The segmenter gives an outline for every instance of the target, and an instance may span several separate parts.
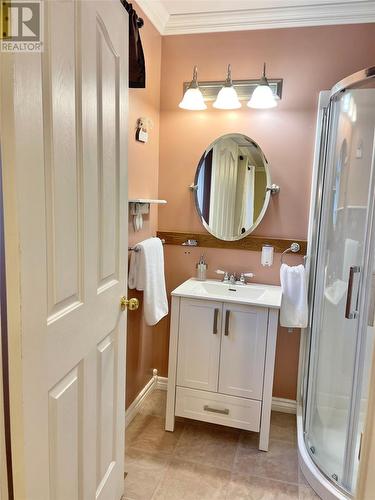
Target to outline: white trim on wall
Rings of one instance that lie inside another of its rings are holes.
[[[168,12],[162,2],[158,0],[137,0],[137,3],[147,16],[156,29],[163,35],[166,29],[167,24],[169,20],[170,16]]]
[[[147,397],[155,390],[158,378],[155,374],[150,381],[146,385],[131,404],[126,411],[125,416],[125,428],[129,427],[128,426],[138,413],[140,412],[142,404]]]
[[[126,411],[125,422],[125,426],[126,428],[140,411],[145,398],[149,396],[155,389],[167,391],[168,378],[159,376],[157,374],[157,370],[154,370],[154,376],[146,385],[131,404]],[[296,401],[282,398],[272,397],[272,411],[275,411],[285,413],[296,414],[297,406]]]
[[[169,378],[165,377],[158,376],[157,378],[156,387],[154,388],[162,390],[167,390],[168,380],[168,379]]]
[[[370,23],[375,22],[375,2],[368,0],[349,0],[345,2],[328,1],[307,5],[287,5],[276,7],[265,7],[226,11],[195,12],[180,14],[169,14],[162,0],[138,0],[137,2],[150,20],[162,35],[170,35],[200,33],[282,28],[364,23]]]
[[[293,400],[282,398],[273,397],[272,400],[272,411],[280,412],[285,413],[296,414],[297,410],[297,404],[295,400]]]

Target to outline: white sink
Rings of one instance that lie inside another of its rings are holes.
[[[194,278],[192,278],[179,285],[171,294],[175,296],[208,299],[229,302],[233,302],[271,308],[280,308],[282,292],[280,286],[258,284],[236,285],[230,285],[217,280],[213,280],[199,281]]]

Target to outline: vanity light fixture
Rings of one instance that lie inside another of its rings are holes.
[[[255,89],[247,105],[248,107],[258,109],[266,109],[273,108],[277,106],[277,101],[273,92],[266,77],[266,63],[264,63],[263,74],[258,85]]]
[[[241,104],[238,98],[238,96],[232,82],[231,70],[231,66],[232,65],[228,64],[227,73],[227,77],[224,85],[219,92],[216,99],[213,104],[213,108],[228,110],[241,108]]]
[[[184,94],[182,101],[179,103],[179,107],[186,110],[203,110],[207,109],[201,90],[200,91],[197,76],[197,66],[194,66],[193,73],[193,78]]]

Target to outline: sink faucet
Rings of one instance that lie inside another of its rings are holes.
[[[219,269],[215,272],[220,275],[223,275],[223,283],[227,283],[232,285],[241,284],[245,285],[246,283],[246,278],[253,278],[255,275],[252,273],[240,273],[239,277],[236,273],[229,273],[225,271]]]
[[[237,282],[237,277],[235,273],[231,274],[230,273],[229,282],[231,285],[235,285]]]

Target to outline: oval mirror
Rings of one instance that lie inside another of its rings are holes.
[[[266,211],[269,202],[270,194],[266,187],[271,185],[269,169],[266,159],[259,145],[247,136],[238,133],[224,135],[213,142],[204,153],[197,168],[194,185],[196,206],[198,213],[205,228],[218,239],[230,241],[241,239],[248,235],[258,226]]]

